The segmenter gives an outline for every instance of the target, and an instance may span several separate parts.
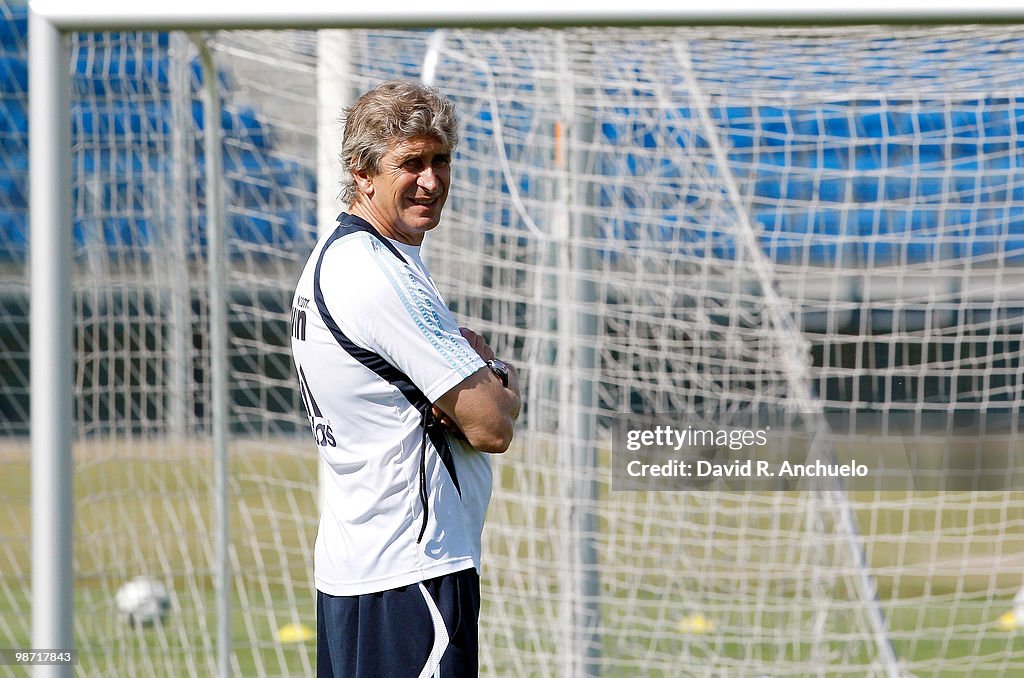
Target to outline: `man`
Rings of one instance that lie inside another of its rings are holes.
[[[319,678],[368,678],[476,675],[481,531],[491,490],[490,454],[507,450],[521,405],[516,369],[500,361],[480,335],[457,325],[418,254],[425,234],[437,226],[449,191],[451,157],[458,141],[454,105],[431,88],[408,82],[387,82],[364,94],[347,113],[341,160],[349,175],[342,197],[350,206],[335,229],[317,242],[297,285],[292,312],[292,347],[302,395],[320,454],[323,488],[322,509],[314,555],[314,576],[317,593]]]

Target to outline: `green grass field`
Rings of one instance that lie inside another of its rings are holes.
[[[191,454],[162,458],[153,451],[131,459],[92,459],[78,464],[75,475],[75,559],[76,643],[81,674],[102,676],[155,675],[162,676],[213,675],[215,664],[215,597],[212,574],[212,468],[208,459]],[[239,675],[309,676],[315,657],[315,644],[283,644],[275,641],[275,632],[291,620],[315,625],[309,562],[316,521],[315,497],[308,489],[315,486],[315,464],[287,454],[265,454],[247,446],[232,461],[232,523],[235,590],[232,629]],[[0,545],[0,646],[27,647],[30,635],[30,542],[30,469],[27,460],[0,463]],[[173,612],[162,627],[133,629],[122,621],[114,606],[114,591],[131,576],[150,572],[174,588]],[[304,618],[294,620],[293,609],[304,610]]]
[[[826,539],[820,551],[802,548],[815,515],[797,495],[732,496],[712,493],[604,493],[601,498],[602,658],[607,676],[770,675],[811,675],[797,666],[828,666],[812,675],[867,676],[874,649],[863,640],[864,610],[850,583],[854,573],[840,541]],[[80,676],[206,676],[214,674],[215,604],[211,573],[212,468],[204,454],[93,443],[76,455],[75,624]],[[914,676],[1005,676],[1024,675],[1024,632],[1000,630],[997,621],[1024,580],[1024,494],[988,493],[854,495],[855,512],[895,650]],[[315,466],[303,439],[293,445],[246,443],[234,447],[232,466],[232,518],[235,583],[232,631],[237,675],[312,676],[314,643],[278,643],[274,633],[287,621],[315,625],[310,579],[312,541],[316,525]],[[557,460],[519,453],[497,461],[495,494],[486,536],[483,670],[488,675],[561,675],[560,591],[559,510],[544,498],[557,491]],[[26,454],[3,451],[0,464],[0,647],[28,646],[30,635],[30,470]],[[114,592],[128,577],[150,572],[174,586],[174,610],[163,627],[129,628],[114,610]],[[802,581],[807,557],[833,564],[829,581]],[[689,613],[707,614],[711,628],[681,629],[678,622]],[[805,606],[794,601],[815,600],[814,586],[829,590],[830,603]],[[0,676],[28,675],[25,669],[0,666]]]

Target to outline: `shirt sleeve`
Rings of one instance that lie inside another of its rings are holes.
[[[396,257],[374,238],[367,236],[354,236],[351,241],[327,252],[322,265],[320,283],[326,305],[339,326],[352,342],[379,355],[401,371],[433,402],[485,365],[460,332],[456,319],[435,291],[431,281],[417,268]]]

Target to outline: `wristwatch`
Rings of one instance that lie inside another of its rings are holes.
[[[501,380],[503,387],[507,388],[509,384],[509,369],[507,364],[498,359],[491,359],[486,361],[486,364],[491,371]]]

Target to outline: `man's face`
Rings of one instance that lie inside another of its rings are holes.
[[[420,245],[425,233],[438,224],[450,185],[450,151],[437,139],[430,136],[417,136],[394,143],[381,159],[378,174],[357,173],[356,178],[363,195],[361,200],[371,221],[386,237],[412,245]]]

